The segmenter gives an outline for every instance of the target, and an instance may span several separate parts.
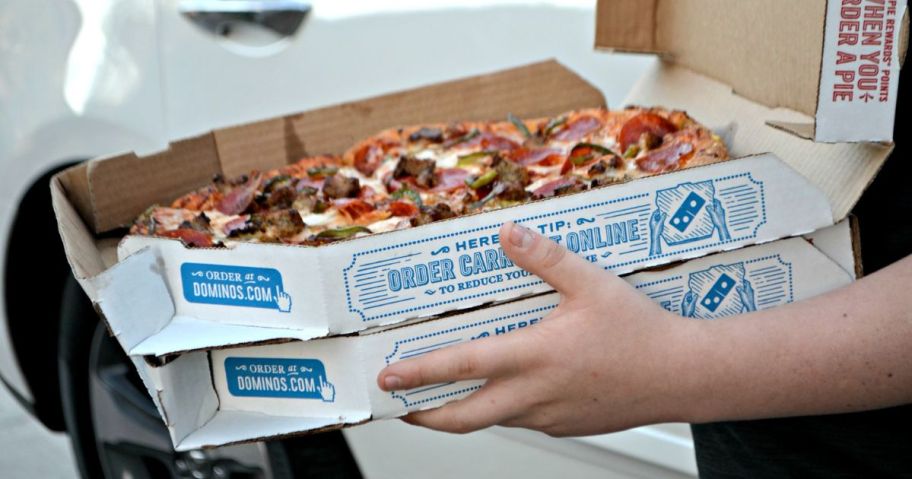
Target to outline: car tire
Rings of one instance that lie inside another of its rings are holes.
[[[174,451],[166,428],[132,364],[95,312],[76,281],[71,278],[66,284],[63,294],[59,348],[60,383],[64,418],[80,474],[85,478],[213,478],[248,478],[277,479],[301,477],[361,478],[360,472],[340,430],[270,442],[263,442],[184,452]]]

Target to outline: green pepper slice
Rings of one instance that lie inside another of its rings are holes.
[[[333,166],[315,166],[307,169],[307,173],[309,177],[313,178],[333,176],[338,172],[338,168]]]
[[[491,156],[498,153],[497,151],[492,151],[481,151],[464,155],[458,157],[457,162],[457,166],[463,167],[468,166],[474,165],[479,160],[486,157]]]
[[[576,166],[580,166],[591,160],[595,156],[591,153],[594,151],[602,155],[614,154],[611,150],[603,146],[591,143],[581,142],[576,145],[571,151],[569,157],[570,161]]]
[[[493,182],[497,178],[498,174],[496,170],[490,170],[481,176],[470,181],[470,177],[465,180],[466,183],[471,189],[476,190],[485,186]]]
[[[518,118],[511,113],[508,113],[508,119],[527,139],[532,137],[532,134],[522,120]]]
[[[420,207],[423,205],[421,197],[419,193],[407,187],[403,187],[394,192],[391,196],[392,199],[399,199],[406,198],[412,201],[415,205]]]
[[[316,239],[327,239],[334,240],[350,238],[359,233],[373,234],[371,230],[363,226],[349,226],[351,227],[346,227],[329,230],[324,230],[316,235]]]

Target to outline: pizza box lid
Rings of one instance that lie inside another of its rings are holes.
[[[892,142],[900,66],[907,50],[909,18],[905,1],[885,1],[787,0],[744,1],[722,0],[598,0],[595,47],[625,52],[660,54],[664,63],[680,66],[722,82],[746,99],[774,108],[786,109],[802,114],[788,119],[775,114],[763,118],[768,124],[819,142]]]

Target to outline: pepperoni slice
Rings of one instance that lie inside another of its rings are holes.
[[[333,202],[334,206],[338,207],[338,211],[352,221],[356,220],[362,216],[372,212],[375,208],[370,204],[360,199],[340,199]]]
[[[520,148],[515,150],[509,155],[512,160],[523,166],[527,166],[541,164],[545,166],[550,166],[559,164],[563,160],[563,156],[559,150],[548,148]]]
[[[253,175],[245,184],[235,187],[220,200],[216,207],[222,213],[228,215],[236,215],[246,210],[253,200],[260,185],[263,179],[258,175]]]
[[[466,147],[481,147],[482,150],[486,151],[490,150],[509,151],[519,148],[520,144],[506,137],[489,132],[481,132],[464,141],[457,143],[451,146]]]
[[[556,190],[562,187],[572,185],[576,183],[575,179],[567,178],[560,178],[546,183],[533,191],[533,194],[538,197],[549,197],[554,195]]]
[[[638,170],[654,174],[676,169],[680,167],[694,151],[694,146],[688,142],[676,142],[671,144],[649,152],[646,156],[636,160]]]
[[[234,219],[228,222],[223,225],[223,234],[227,236],[231,236],[235,231],[243,230],[249,227],[249,216],[246,215],[241,217]]]
[[[581,116],[568,124],[563,128],[552,135],[551,138],[560,141],[573,141],[580,140],[588,134],[598,129],[602,126],[601,121],[594,117],[588,116]]]
[[[353,155],[354,167],[367,176],[371,176],[384,160],[388,149],[398,146],[398,144],[390,141],[379,140],[375,140],[371,143],[368,143],[360,147]]]
[[[419,210],[416,205],[408,201],[397,200],[390,203],[388,209],[393,216],[411,218],[417,216]]]
[[[619,142],[621,146],[621,150],[626,152],[629,146],[637,144],[641,136],[645,133],[650,133],[660,139],[667,134],[676,132],[678,129],[670,121],[659,115],[652,113],[641,113],[627,121],[621,129],[619,136]]]
[[[440,168],[436,170],[437,178],[437,185],[430,191],[439,192],[452,192],[466,187],[465,180],[470,176],[469,172],[461,168]]]
[[[160,236],[179,239],[188,246],[197,247],[209,247],[213,246],[211,234],[187,228],[181,228],[160,233]]]

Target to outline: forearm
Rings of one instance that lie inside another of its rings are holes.
[[[685,374],[687,378],[682,404],[689,404],[681,419],[691,422],[700,422],[850,412],[912,403],[912,257],[908,257],[894,265],[835,292],[787,306],[723,320],[694,322],[691,328],[685,328],[685,356],[674,375]]]

